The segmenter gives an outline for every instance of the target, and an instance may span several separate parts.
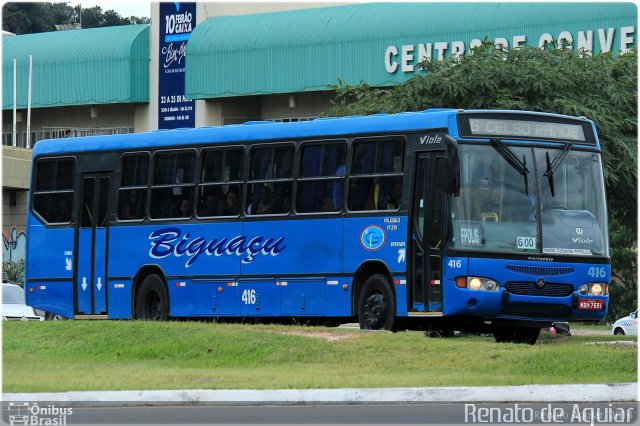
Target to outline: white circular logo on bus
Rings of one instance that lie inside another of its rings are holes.
[[[368,250],[376,250],[383,246],[386,240],[386,236],[384,230],[378,226],[374,225],[370,225],[363,230],[361,234],[361,242],[364,248]]]

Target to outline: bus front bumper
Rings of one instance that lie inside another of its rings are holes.
[[[456,295],[456,302],[453,310],[447,310],[446,315],[457,315],[474,316],[489,319],[506,319],[547,322],[552,321],[598,321],[606,317],[608,306],[608,296],[581,296],[577,291],[566,297],[553,297],[522,295],[512,294],[502,287],[497,291],[492,292],[486,291],[476,291],[465,289],[455,289]]]

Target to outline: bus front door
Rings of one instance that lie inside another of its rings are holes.
[[[76,237],[75,275],[76,279],[75,293],[76,297],[75,304],[76,318],[88,316],[105,316],[107,312],[107,287],[106,282],[108,218],[108,210],[110,179],[110,175],[93,173],[83,175],[81,179],[80,192],[80,202],[78,207]]]
[[[417,159],[415,171],[415,183],[412,204],[412,218],[410,275],[411,279],[408,312],[436,315],[442,315],[442,277],[444,206],[444,193],[442,187],[441,171],[444,152],[420,153]]]

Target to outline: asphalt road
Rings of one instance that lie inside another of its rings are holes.
[[[89,425],[94,424],[157,424],[162,425],[205,424],[228,425],[247,424],[309,424],[314,425],[329,424],[435,424],[502,423],[497,416],[512,416],[511,420],[533,424],[583,423],[594,424],[584,417],[597,412],[605,420],[622,420],[615,423],[638,424],[638,402],[616,403],[502,403],[482,404],[446,402],[445,403],[343,404],[296,405],[262,405],[258,406],[218,405],[198,406],[172,405],[148,407],[124,407],[120,406],[94,407],[72,407],[73,412],[58,423],[36,421],[41,424]],[[9,424],[6,408],[3,413],[3,420]],[[41,419],[56,418],[50,415],[40,415]],[[487,417],[490,413],[494,416],[491,420]],[[616,413],[622,417],[611,418]]]

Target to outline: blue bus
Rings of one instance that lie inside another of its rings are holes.
[[[35,145],[27,237],[27,299],[29,306],[72,319],[129,319],[162,320],[181,317],[298,318],[340,320],[357,319],[362,329],[482,330],[493,333],[496,340],[535,343],[542,328],[558,321],[603,319],[607,313],[610,266],[602,155],[594,123],[588,119],[535,112],[439,109],[410,113],[322,119],[295,123],[251,122],[238,125],[42,141]]]

